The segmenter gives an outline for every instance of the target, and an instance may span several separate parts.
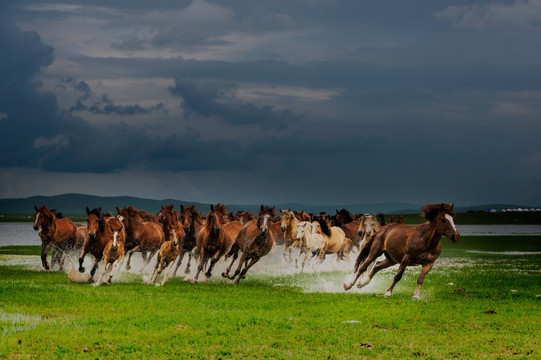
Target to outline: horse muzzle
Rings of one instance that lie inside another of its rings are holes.
[[[460,236],[458,232],[452,234],[449,236],[449,240],[450,239],[452,243],[456,243],[458,240]]]
[[[34,225],[33,227],[35,231],[38,231],[41,227],[41,225]]]

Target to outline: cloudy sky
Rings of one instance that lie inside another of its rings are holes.
[[[158,199],[171,198],[200,202],[348,204],[397,201],[417,203],[447,201],[462,205],[502,202],[539,205],[541,201],[541,0],[491,1],[378,1],[314,0],[60,1],[1,1],[0,10],[0,198],[75,192],[100,195],[128,195]]]

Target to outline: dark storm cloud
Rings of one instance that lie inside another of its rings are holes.
[[[92,103],[91,105],[86,105],[82,102],[87,99],[86,94],[78,100],[76,104],[69,109],[69,112],[78,111],[86,111],[95,114],[102,115],[115,114],[113,115],[127,116],[145,114],[157,111],[165,113],[167,112],[162,102],[153,106],[146,108],[143,107],[138,104],[132,105],[115,105],[113,101],[109,98],[107,94],[102,95],[101,101]]]
[[[183,99],[182,106],[185,111],[189,114],[194,113],[207,117],[212,116],[217,116],[226,122],[235,125],[246,125],[251,124],[266,128],[285,129],[289,122],[301,120],[301,116],[295,114],[288,110],[277,111],[271,106],[265,106],[261,107],[251,103],[241,103],[237,101],[231,96],[227,96],[228,92],[234,92],[234,88],[226,87],[214,84],[205,84],[201,85],[193,80],[185,79],[175,79],[175,86],[169,87],[170,93]]]

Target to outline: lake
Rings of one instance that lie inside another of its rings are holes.
[[[17,245],[21,246],[36,245],[41,245],[41,241],[37,233],[33,228],[33,223],[25,222],[0,222],[0,246],[12,246]],[[458,225],[458,230],[462,236],[485,236],[508,235],[541,235],[541,225]]]

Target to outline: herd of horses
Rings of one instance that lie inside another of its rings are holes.
[[[460,238],[455,223],[454,206],[446,203],[428,204],[422,207],[422,215],[427,221],[420,225],[406,225],[401,218],[386,224],[383,215],[354,215],[343,209],[331,216],[325,213],[314,215],[301,211],[281,210],[261,205],[257,216],[246,211],[228,212],[223,204],[212,205],[205,217],[193,206],[180,206],[180,212],[176,212],[173,205],[163,206],[156,215],[130,206],[120,209],[116,207],[116,215],[102,212],[101,208],[87,209],[87,226],[75,224],[56,210],[50,210],[45,206],[36,208],[34,227],[42,241],[41,261],[44,269],[51,269],[46,257],[52,248],[51,263],[63,268],[66,254],[74,251],[79,254],[78,269],[83,274],[86,270],[83,264],[86,254],[91,254],[94,261],[90,273],[91,282],[101,262],[103,268],[95,284],[110,283],[116,270],[125,267],[129,271],[132,254],[140,251],[145,268],[157,253],[156,261],[150,282],[159,285],[158,279],[163,273],[161,285],[171,276],[175,275],[187,255],[185,273],[189,274],[192,259],[198,260],[195,277],[184,279],[196,284],[204,271],[204,282],[210,278],[216,264],[222,259],[230,264],[221,275],[237,283],[246,277],[248,270],[276,246],[282,246],[284,262],[293,262],[293,252],[298,249],[294,264],[303,271],[306,263],[313,258],[322,263],[328,255],[336,255],[337,260],[346,260],[354,250],[358,252],[353,271],[353,281],[343,283],[345,291],[354,286],[362,287],[368,284],[377,272],[398,263],[399,268],[385,296],[390,296],[395,285],[401,278],[406,266],[422,265],[413,298],[418,300],[420,288],[426,275],[441,252],[441,238],[446,237],[455,242]]]

